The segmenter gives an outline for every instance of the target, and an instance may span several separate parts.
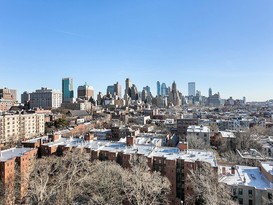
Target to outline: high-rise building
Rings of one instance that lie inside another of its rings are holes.
[[[208,93],[209,93],[209,97],[213,96],[212,95],[212,89],[210,87]]]
[[[45,87],[43,87],[39,90],[35,90],[37,91],[30,93],[30,109],[38,107],[45,108],[56,108],[61,107],[62,99],[62,92],[58,90],[49,89]]]
[[[125,82],[125,95],[131,96],[131,82],[129,78],[127,78]]]
[[[175,92],[177,91],[177,87],[175,81],[174,81],[172,85],[172,91]]]
[[[110,86],[107,86],[106,94],[111,94],[113,97],[114,93],[114,86],[112,85],[108,85]]]
[[[30,94],[26,91],[24,91],[22,95],[21,93],[21,103],[24,103],[25,104],[29,102],[30,100]]]
[[[114,92],[117,96],[121,98],[122,94],[122,89],[121,84],[119,84],[118,82],[112,86],[114,86]]]
[[[144,88],[142,89],[147,91],[147,95],[150,96],[151,96],[151,94],[150,87],[148,86],[144,86],[146,87],[142,87]]]
[[[94,88],[91,86],[87,85],[87,83],[84,84],[86,85],[78,86],[78,98],[84,99],[86,100],[90,100],[91,96],[93,99],[94,95]]]
[[[73,83],[73,79],[71,78],[63,78],[62,81],[62,102],[69,102],[73,101],[74,96]]]
[[[195,96],[195,91],[196,93],[195,86],[195,82],[189,82],[188,85],[188,96]]]
[[[131,88],[131,99],[134,100],[138,100],[138,96],[139,96],[137,88],[135,84],[133,84]]]
[[[157,81],[157,96],[161,95],[160,94],[160,87],[161,89],[160,83],[161,82]]]
[[[161,86],[161,94],[163,97],[166,96],[168,91],[167,92],[167,87],[165,83],[162,83]]]

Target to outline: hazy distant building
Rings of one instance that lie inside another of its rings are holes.
[[[143,88],[141,97],[142,101],[146,102],[145,101],[147,100],[148,94],[147,90],[144,89]]]
[[[212,96],[212,90],[213,89],[209,88],[208,95],[209,97]]]
[[[222,104],[221,103],[220,94],[218,93],[213,95],[212,95],[208,97],[208,105],[214,106],[218,106]]]
[[[45,108],[56,108],[61,107],[62,99],[62,92],[58,90],[49,89],[45,87],[43,87],[39,90],[35,90],[37,91],[30,93],[30,109],[38,107]]]
[[[62,81],[62,102],[72,102],[74,97],[73,83],[73,79],[71,78],[63,78]]]
[[[160,87],[160,83],[161,82],[157,81],[157,96],[161,95],[160,94],[161,86]]]
[[[84,84],[86,85],[79,86],[78,89],[78,98],[80,98],[86,100],[90,100],[91,96],[93,99],[94,95],[94,88],[91,86],[87,85],[87,83]]]
[[[168,101],[175,106],[180,106],[182,103],[182,95],[177,89],[177,87],[175,81],[174,81],[172,85],[172,89],[168,96]]]
[[[144,88],[142,89],[147,91],[147,95],[149,96],[153,95],[151,93],[150,87],[148,86],[144,86],[146,87],[142,87]]]
[[[195,82],[189,82],[188,85],[188,96],[195,96],[195,91],[196,93],[195,86]]]

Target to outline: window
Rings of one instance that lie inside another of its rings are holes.
[[[241,188],[238,189],[239,195],[243,195],[243,189]]]
[[[272,193],[268,193],[268,199],[272,199]]]
[[[241,198],[239,198],[239,204],[243,204],[243,199]]]
[[[251,195],[252,195],[252,190],[248,190],[248,194]]]
[[[248,204],[250,205],[253,205],[253,201],[251,200],[250,199]]]

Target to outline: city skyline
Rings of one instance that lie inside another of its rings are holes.
[[[171,3],[164,1],[149,1],[129,2],[125,1],[107,2],[94,2],[84,1],[80,4],[70,1],[62,1],[47,3],[30,1],[0,1],[0,69],[1,73],[0,88],[7,87],[17,90],[17,98],[25,91],[32,92],[42,87],[62,90],[61,78],[70,77],[74,79],[74,92],[77,86],[87,83],[95,88],[95,96],[100,91],[104,93],[108,85],[118,82],[122,85],[122,94],[124,91],[126,78],[130,78],[131,82],[137,86],[139,90],[148,85],[155,96],[156,90],[156,82],[165,83],[169,87],[175,80],[179,90],[186,96],[188,82],[196,82],[196,89],[201,91],[202,95],[207,96],[208,89],[212,88],[213,94],[219,92],[225,100],[231,96],[236,99],[241,99],[244,95],[248,101],[262,101],[273,99],[273,95],[270,91],[273,74],[272,68],[273,38],[273,2],[265,0],[257,2],[231,1],[205,1],[185,2],[175,1]]]

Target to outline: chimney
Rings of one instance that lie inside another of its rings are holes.
[[[231,174],[234,175],[235,175],[235,166],[232,166],[231,169]]]

